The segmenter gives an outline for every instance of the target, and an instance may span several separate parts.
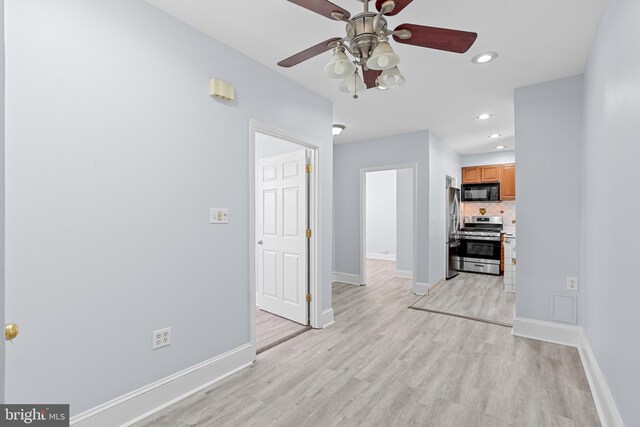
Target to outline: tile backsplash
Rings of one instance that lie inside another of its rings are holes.
[[[516,201],[503,201],[501,202],[464,202],[462,211],[464,216],[478,216],[482,215],[479,209],[486,209],[486,213],[483,215],[490,216],[503,216],[503,227],[505,232],[515,233],[516,225]]]

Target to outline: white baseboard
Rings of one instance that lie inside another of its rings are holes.
[[[320,323],[319,327],[321,328],[325,328],[335,323],[334,320],[334,312],[332,308],[322,311],[320,318]]]
[[[71,425],[80,427],[97,426],[128,426],[145,418],[197,392],[253,363],[255,359],[255,348],[249,343],[223,354],[198,364],[108,402],[77,415],[71,418]]]
[[[515,317],[513,323],[512,334],[517,336],[570,346],[579,347],[582,341],[582,328],[575,326],[559,324],[560,323],[542,321],[531,319]]]
[[[394,253],[385,253],[379,252],[367,251],[366,256],[366,258],[384,260],[389,260],[396,261],[396,254]]]
[[[409,279],[413,278],[413,272],[408,270],[396,270],[395,272],[395,276],[401,278],[409,278]]]
[[[578,349],[580,356],[591,391],[602,427],[624,427],[624,423],[592,349],[588,339],[581,327],[515,317],[513,325],[512,335],[575,347]]]
[[[580,356],[589,384],[602,427],[624,427],[624,423],[618,410],[612,395],[589,342],[583,331],[583,338],[582,343],[579,349]]]
[[[427,283],[416,282],[413,287],[413,293],[417,295],[426,295],[429,293],[429,289],[430,285]]]
[[[332,282],[340,282],[349,284],[362,285],[362,279],[360,275],[352,274],[348,273],[334,272],[332,275]]]

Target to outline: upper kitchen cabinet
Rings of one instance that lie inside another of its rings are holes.
[[[516,200],[515,164],[505,164],[501,165],[500,196],[501,200]]]
[[[462,184],[487,183],[500,182],[501,165],[489,165],[487,166],[466,167],[462,168]]]
[[[500,165],[487,165],[462,168],[462,184],[500,183],[500,200],[516,200],[515,164],[502,164]]]
[[[501,169],[500,165],[493,165],[489,166],[481,166],[482,183],[499,182],[500,180],[500,175]]]
[[[465,184],[481,183],[481,167],[466,167],[462,169],[462,183]]]

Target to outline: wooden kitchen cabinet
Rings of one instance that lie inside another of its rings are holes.
[[[515,164],[505,164],[501,166],[500,194],[501,192],[500,199],[503,200],[516,200]]]
[[[466,167],[462,169],[462,183],[465,184],[481,183],[481,167]]]
[[[488,165],[486,166],[468,167],[462,168],[462,184],[487,183],[500,182],[501,165]]]
[[[515,171],[515,164],[503,164],[501,165],[488,165],[468,167],[462,168],[462,184],[470,184],[491,183],[500,182],[500,200],[516,200]]]
[[[484,183],[499,182],[501,178],[500,179],[501,165],[492,165],[488,166],[481,166],[481,182]]]

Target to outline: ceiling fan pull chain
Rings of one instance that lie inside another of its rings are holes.
[[[358,99],[357,88],[357,73],[358,72],[354,73],[354,92],[353,99]]]

